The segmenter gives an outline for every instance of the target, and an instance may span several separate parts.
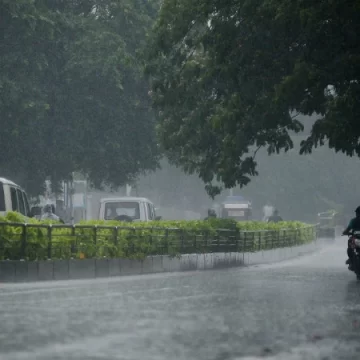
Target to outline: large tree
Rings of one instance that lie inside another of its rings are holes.
[[[310,152],[314,146],[326,144],[338,151],[342,151],[349,155],[360,154],[359,138],[360,92],[359,76],[360,66],[360,25],[358,21],[360,13],[360,2],[356,0],[311,1],[307,0],[197,0],[164,0],[149,51],[149,65],[147,70],[152,83],[152,98],[159,117],[158,131],[161,143],[172,162],[191,173],[196,172],[206,184],[210,195],[218,194],[219,188],[211,186],[218,180],[227,187],[242,186],[247,184],[256,173],[255,149],[266,147],[269,153],[289,150],[294,146],[290,136],[294,132],[300,132],[304,126],[296,119],[296,114],[320,114],[308,139],[302,143],[301,152]]]
[[[45,117],[49,107],[46,94],[42,90],[40,82],[43,70],[47,68],[47,58],[45,53],[40,50],[42,42],[51,39],[55,26],[46,10],[43,6],[36,6],[34,1],[26,0],[20,1],[0,0],[0,25],[1,29],[0,48],[0,120],[1,124],[0,139],[2,156],[0,162],[1,176],[8,176],[22,183],[26,182],[29,189],[39,189],[46,175],[40,159],[42,130],[40,124]]]
[[[0,95],[2,159],[0,163],[1,172],[21,182],[33,193],[39,193],[44,180],[49,176],[55,181],[69,178],[74,171],[83,172],[97,187],[104,183],[116,186],[132,181],[142,172],[156,168],[157,162],[157,147],[154,130],[154,118],[150,110],[147,85],[142,74],[143,63],[141,53],[146,37],[156,13],[156,5],[139,0],[115,1],[90,0],[86,1],[74,0],[53,1],[45,0],[0,0],[1,20],[4,36],[0,41],[1,58]]]

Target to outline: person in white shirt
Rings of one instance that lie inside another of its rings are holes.
[[[51,220],[58,221],[60,222],[61,220],[58,216],[53,213],[53,208],[51,204],[48,204],[44,206],[43,211],[43,215],[42,215],[40,220]]]
[[[263,216],[263,221],[267,221],[269,218],[269,217],[273,215],[274,208],[273,206],[269,204],[269,201],[265,206],[264,204],[263,210],[264,218]]]

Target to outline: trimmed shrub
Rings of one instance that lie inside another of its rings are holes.
[[[116,257],[134,259],[141,259],[153,255],[161,255],[178,256],[182,254],[197,253],[230,252],[252,252],[299,245],[313,241],[316,236],[316,229],[314,225],[309,225],[299,222],[290,222],[268,223],[253,221],[241,222],[225,219],[193,220],[189,221],[155,221],[150,223],[142,222],[127,223],[115,221],[84,221],[74,226],[68,225],[62,225],[53,221],[41,221],[34,219],[28,219],[17,213],[11,212],[5,217],[0,218],[0,260],[11,259],[43,260],[49,258],[55,259]]]

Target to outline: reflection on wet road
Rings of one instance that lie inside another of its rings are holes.
[[[345,241],[340,241],[310,256],[286,262],[243,269],[127,277],[107,280],[80,281],[15,285],[0,285],[0,359],[65,359],[184,360],[246,360],[267,358],[272,360],[315,359],[360,359],[360,284],[345,266]]]

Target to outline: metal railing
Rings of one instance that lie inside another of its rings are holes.
[[[192,253],[239,252],[253,252],[300,245],[315,240],[316,236],[316,226],[311,225],[294,229],[284,229],[276,231],[240,231],[236,229],[213,229],[209,230],[151,227],[131,227],[76,225],[55,225],[12,223],[0,223],[0,260],[37,260],[52,259],[117,257],[132,258],[142,258],[153,255],[168,255],[173,256]]]

